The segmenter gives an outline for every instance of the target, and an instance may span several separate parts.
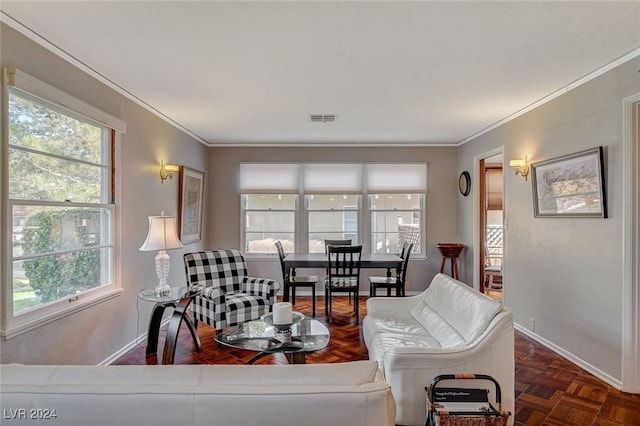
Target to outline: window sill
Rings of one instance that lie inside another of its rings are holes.
[[[75,304],[67,308],[13,325],[6,329],[2,330],[0,336],[2,340],[7,340],[62,318],[106,301],[119,296],[124,291],[121,287],[85,300],[79,304]]]

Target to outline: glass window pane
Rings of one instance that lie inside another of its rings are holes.
[[[92,249],[61,254],[14,261],[13,266],[13,308],[16,315],[44,305],[109,283],[110,248]]]
[[[244,194],[244,201],[245,209],[250,210],[296,210],[296,202],[297,196],[294,194]]]
[[[82,203],[106,203],[106,191],[102,191],[102,177],[105,170],[103,167],[69,161],[17,149],[9,148],[9,199],[56,201],[61,202],[68,201]]]
[[[99,164],[106,164],[103,159],[102,140],[103,128],[93,125],[50,108],[41,103],[30,100],[28,95],[20,96],[19,92],[10,89],[8,114],[9,122],[9,144],[23,147],[42,152]]]
[[[336,212],[309,212],[309,233],[320,232],[342,232],[347,231],[352,233],[357,231],[357,224],[353,226],[351,213],[356,213],[352,212],[334,211]],[[345,226],[346,223],[349,226]]]
[[[374,233],[372,236],[372,241],[373,253],[400,253],[400,246],[398,243],[398,233]]]
[[[309,210],[335,210],[352,209],[358,205],[359,195],[307,195],[307,205]]]
[[[377,194],[368,196],[371,208],[372,252],[377,253],[399,253],[405,241],[414,244],[413,254],[421,253],[420,241],[422,240],[421,219],[422,194]]]
[[[246,233],[254,232],[295,232],[295,212],[282,212],[246,211]]]
[[[23,224],[14,228],[13,240],[14,257],[34,255],[59,251],[81,250],[88,247],[109,244],[107,231],[110,221],[110,210],[102,208],[87,208],[44,206],[19,206],[13,206],[13,222]]]
[[[421,200],[422,194],[377,194],[369,196],[370,200],[371,209],[380,210],[392,210],[396,209],[401,210],[420,210],[421,206]]]
[[[351,239],[353,245],[359,244],[358,239],[356,233],[342,232],[323,232],[319,233],[309,233],[309,253],[325,253],[325,244],[324,242],[326,239],[335,240]]]
[[[266,233],[247,233],[246,235],[245,252],[250,253],[272,253],[276,252],[275,241],[280,240],[286,253],[291,253],[295,251],[294,233],[273,232],[275,233],[264,232]]]
[[[295,251],[295,231],[297,200],[297,194],[242,194],[244,217],[244,249],[246,253],[276,253],[275,240],[281,240],[285,249],[291,252]]]

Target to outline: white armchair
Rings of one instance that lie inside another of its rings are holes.
[[[367,302],[367,313],[362,326],[364,340],[369,352],[369,359],[378,361],[387,381],[391,386],[396,404],[396,425],[424,425],[426,417],[425,400],[425,387],[430,385],[435,377],[442,374],[469,373],[490,375],[498,381],[502,389],[502,400],[504,409],[512,413],[508,424],[513,424],[515,399],[514,392],[514,329],[512,312],[499,302],[491,299],[463,283],[443,274],[437,274],[426,291],[416,296],[403,298],[370,298]]]

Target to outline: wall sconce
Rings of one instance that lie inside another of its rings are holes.
[[[160,171],[161,183],[165,183],[164,182],[167,178],[172,179],[174,174],[175,173],[179,171],[180,167],[180,166],[176,165],[164,164],[164,161],[162,161]]]
[[[516,175],[520,174],[520,175],[524,177],[524,178],[526,182],[529,171],[529,166],[527,160],[527,156],[525,155],[524,159],[522,159],[510,160],[509,165],[509,166],[514,168],[515,172]]]

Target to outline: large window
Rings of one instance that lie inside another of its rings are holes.
[[[242,194],[243,203],[245,236],[244,252],[249,253],[269,253],[274,251],[275,240],[280,240],[286,253],[295,251],[295,224],[297,196],[293,194]]]
[[[424,164],[372,164],[367,166],[367,186],[369,194],[369,207],[371,214],[371,236],[372,252],[387,253],[398,253],[401,249],[404,242],[414,243],[413,254],[423,254],[422,246],[424,242],[424,194],[426,190],[426,168]]]
[[[372,241],[372,253],[399,253],[405,241],[414,244],[413,253],[421,253],[421,233],[423,194],[376,194],[369,196],[371,219]]]
[[[5,291],[7,296],[5,324],[3,335],[7,337],[46,319],[55,317],[90,299],[114,289],[114,234],[115,212],[112,170],[116,131],[105,123],[88,117],[96,115],[94,109],[18,71],[6,72],[7,92],[6,112],[8,133],[8,216],[11,221],[11,265]],[[58,105],[61,100],[67,105],[78,105],[81,112]],[[101,112],[99,119],[105,118],[105,114]],[[115,120],[119,128],[123,125]]]
[[[360,201],[360,196],[356,195],[307,195],[306,200],[308,215],[308,229],[309,253],[323,253],[325,249],[324,239],[331,239],[336,240],[345,239],[350,239],[354,245],[359,243],[358,234],[358,216]]]
[[[286,163],[279,164],[271,163],[243,163],[240,167],[240,183],[242,216],[243,244],[245,253],[271,253],[276,251],[275,241],[280,239],[286,252],[294,252],[296,245],[296,226],[297,220],[299,177],[299,165]]]
[[[375,253],[398,253],[405,241],[414,242],[414,253],[421,253],[424,242],[424,199],[426,191],[426,165],[421,163],[380,164],[348,163],[315,163],[293,164],[243,163],[240,167],[240,185],[243,221],[243,245],[247,253],[275,252],[275,239],[282,240],[286,252],[325,252],[324,239],[351,239],[354,244],[362,244],[366,250]]]

